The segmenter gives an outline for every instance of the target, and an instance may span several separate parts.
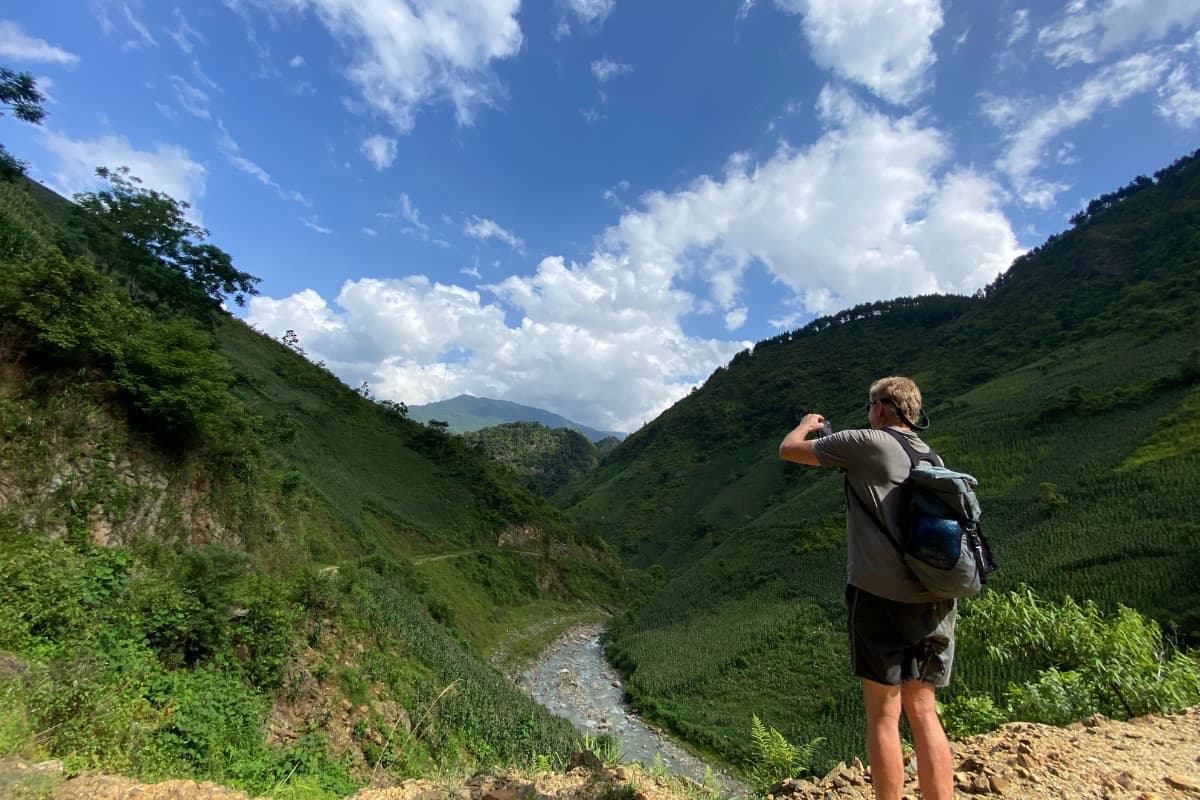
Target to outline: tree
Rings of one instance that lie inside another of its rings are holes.
[[[0,66],[0,104],[10,107],[17,118],[30,123],[39,124],[44,118],[46,113],[41,104],[46,99],[36,88],[35,79],[28,73],[17,73],[7,67]]]
[[[112,169],[101,167],[96,170],[96,174],[108,182],[108,188],[75,195],[76,203],[112,230],[127,244],[147,255],[169,272],[187,279],[182,287],[178,281],[167,280],[151,271],[133,269],[129,280],[141,283],[143,292],[148,288],[158,301],[177,306],[185,306],[198,295],[218,303],[229,297],[239,306],[245,306],[246,296],[259,294],[254,285],[261,279],[234,267],[230,256],[218,247],[205,242],[210,232],[185,218],[190,205],[155,190],[143,188],[140,179],[132,175],[127,167]],[[128,251],[117,256],[117,260],[125,260]]]
[[[45,98],[36,88],[36,82],[29,73],[17,73],[6,67],[0,67],[0,104],[12,108],[17,118],[38,125],[46,115],[41,105]],[[0,143],[0,178],[8,179],[24,174],[26,166],[23,162],[13,156]]]

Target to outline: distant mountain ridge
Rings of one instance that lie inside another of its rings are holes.
[[[408,406],[409,417],[420,422],[428,422],[435,419],[447,422],[452,433],[463,433],[512,422],[535,422],[551,428],[567,428],[579,431],[595,443],[609,437],[625,438],[628,433],[598,430],[545,410],[506,401],[462,394],[450,399],[427,404]]]

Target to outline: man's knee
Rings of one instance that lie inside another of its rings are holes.
[[[901,687],[900,695],[904,712],[911,722],[916,722],[920,720],[937,719],[937,707],[935,690],[932,685],[923,681],[915,680],[904,683]]]
[[[899,720],[902,708],[901,687],[879,683],[866,679],[862,679],[864,702],[868,723],[879,721]]]

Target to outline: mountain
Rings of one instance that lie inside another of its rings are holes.
[[[488,427],[462,434],[467,442],[480,448],[487,457],[510,468],[519,477],[528,482],[544,495],[549,496],[578,479],[596,466],[604,456],[616,446],[617,440],[611,436],[595,444],[579,431],[564,427],[552,429],[535,422],[513,422]]]
[[[461,439],[408,418],[401,404],[371,402],[304,357],[297,344],[272,340],[221,310],[223,275],[223,253],[207,244],[185,251],[191,261],[170,262],[184,216],[172,199],[113,182],[110,195],[90,211],[24,179],[0,180],[0,665],[4,752],[63,761],[68,770],[108,769],[143,778],[186,777],[227,782],[252,795],[343,796],[374,780],[566,757],[577,745],[574,729],[520,692],[489,660],[504,654],[526,659],[571,622],[601,618],[638,594],[602,543]]]
[[[844,636],[845,504],[840,474],[781,462],[777,444],[806,411],[823,412],[838,429],[866,426],[864,403],[870,381],[888,374],[910,375],[922,387],[932,424],[925,437],[954,468],[977,476],[985,526],[1001,567],[990,584],[994,591],[1030,586],[1043,598],[1093,600],[1102,611],[1126,605],[1158,621],[1185,645],[1200,639],[1200,435],[1200,161],[1195,154],[1095,201],[1072,220],[1072,228],[1018,259],[1007,273],[974,297],[921,297],[866,304],[816,321],[742,351],[693,393],[624,441],[599,467],[555,500],[659,584],[652,598],[610,630],[609,656],[628,674],[628,694],[643,712],[701,747],[736,762],[746,757],[743,731],[754,712],[796,742],[824,737],[816,759],[836,760],[862,750],[860,689],[848,673]],[[973,692],[987,695],[980,703],[1005,704],[1007,687],[1030,682],[1034,665],[993,661],[985,655],[961,658],[949,702]],[[1068,697],[1071,689],[1046,685],[1025,695]]]
[[[408,406],[409,418],[422,422],[440,420],[449,423],[449,432],[462,433],[511,422],[535,422],[550,428],[567,428],[578,431],[595,443],[609,437],[624,439],[627,433],[597,430],[545,410],[506,401],[483,398],[462,394],[450,399],[427,404]]]

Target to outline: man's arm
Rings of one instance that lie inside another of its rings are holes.
[[[779,447],[779,454],[782,459],[810,466],[822,466],[813,451],[813,441],[806,439],[811,433],[821,428],[824,422],[823,416],[816,414],[807,414],[794,429],[786,435]]]

